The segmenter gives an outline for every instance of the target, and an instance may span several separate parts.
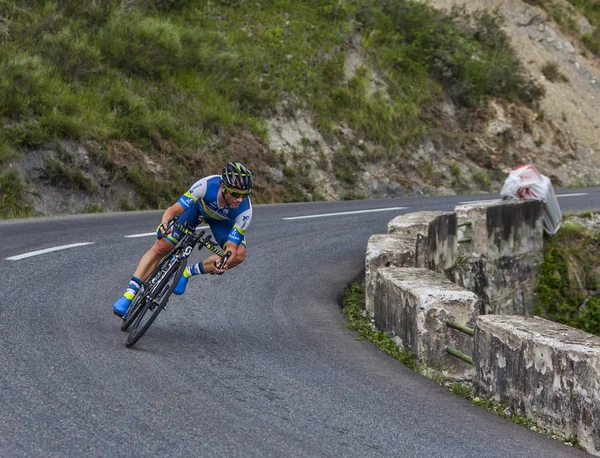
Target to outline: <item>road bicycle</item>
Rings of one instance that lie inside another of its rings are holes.
[[[220,268],[226,263],[232,252],[224,253],[212,239],[211,234],[205,235],[206,231],[193,229],[184,224],[178,224],[176,218],[169,222],[167,227],[171,229],[174,227],[180,230],[184,235],[174,248],[172,252],[161,260],[156,268],[141,286],[123,319],[121,330],[125,331],[131,328],[126,342],[126,347],[131,348],[146,332],[162,310],[166,307],[167,303],[187,265],[187,260],[196,246],[200,250],[205,247],[214,253],[221,257]]]

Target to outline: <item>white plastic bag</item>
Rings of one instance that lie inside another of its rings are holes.
[[[512,170],[506,179],[500,194],[503,199],[534,200],[541,200],[544,204],[544,212],[543,219],[544,231],[550,235],[554,235],[560,227],[562,220],[562,214],[550,180],[549,178],[541,174],[533,164],[524,164]]]

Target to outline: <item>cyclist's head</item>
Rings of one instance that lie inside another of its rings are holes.
[[[224,166],[222,174],[222,181],[226,189],[229,191],[235,187],[234,191],[238,190],[250,192],[253,184],[253,176],[249,169],[239,162],[227,162]]]

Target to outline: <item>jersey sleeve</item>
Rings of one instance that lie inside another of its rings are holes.
[[[205,177],[196,182],[188,191],[179,198],[177,202],[186,210],[189,208],[199,200],[205,197],[207,188],[208,182],[209,177]]]
[[[252,206],[245,211],[239,214],[236,218],[233,227],[230,232],[228,237],[228,241],[238,245],[242,242],[246,231],[250,224],[252,217]]]

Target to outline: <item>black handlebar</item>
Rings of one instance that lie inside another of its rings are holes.
[[[217,274],[220,275],[224,273],[223,267],[229,259],[232,253],[230,252],[232,251],[227,251],[227,253],[226,254],[222,256],[220,265],[217,267],[219,271],[218,270]]]

